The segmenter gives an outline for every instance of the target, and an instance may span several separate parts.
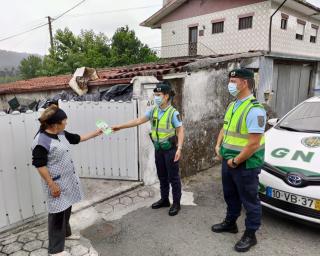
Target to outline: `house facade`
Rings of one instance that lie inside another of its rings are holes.
[[[162,58],[177,58],[187,56],[215,57],[226,55],[242,54],[250,52],[259,52],[263,54],[248,66],[255,72],[256,82],[256,95],[259,101],[268,103],[272,109],[281,117],[302,101],[314,95],[320,95],[320,42],[319,38],[320,14],[320,8],[301,0],[232,0],[228,1],[220,0],[165,0],[161,9],[140,25],[162,30],[162,41],[161,54]]]
[[[320,15],[320,8],[309,4],[307,2],[299,0],[288,0],[275,14],[272,19],[272,25],[271,34],[269,31],[270,17],[277,9],[282,4],[283,0],[268,1],[258,0],[234,0],[230,1],[216,0],[168,0],[164,2],[164,7],[140,25],[161,29],[162,39],[161,54],[162,58],[180,57],[183,56],[231,54],[252,51],[263,51],[276,53],[296,55],[310,57],[316,57],[320,58],[320,42],[319,37]],[[270,39],[271,45],[268,44]]]

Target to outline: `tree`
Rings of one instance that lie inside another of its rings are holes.
[[[34,55],[30,55],[22,60],[19,67],[20,73],[22,78],[27,79],[35,77],[38,75],[39,75],[39,71],[41,70],[42,66],[42,59],[39,57]]]
[[[42,73],[44,75],[52,75],[68,73],[72,73],[79,67],[84,66],[98,68],[109,66],[110,53],[109,40],[103,33],[95,34],[93,30],[85,31],[81,31],[79,36],[74,35],[67,27],[63,30],[57,30],[57,31],[54,37],[54,49],[50,49],[50,54],[44,58]]]
[[[118,28],[112,38],[111,51],[111,63],[110,61],[111,66],[120,66],[140,63],[153,62],[159,59],[158,58],[155,52],[151,50],[148,46],[142,43],[136,36],[134,30],[129,30],[128,26]]]
[[[80,35],[75,35],[72,31],[67,28],[57,30],[54,36],[54,47],[50,51],[48,55],[44,57],[43,61],[37,62],[32,59],[35,62],[27,61],[21,62],[22,72],[24,78],[29,78],[37,76],[49,76],[61,74],[72,73],[78,68],[84,66],[94,68],[101,68],[113,66],[127,65],[141,63],[156,61],[158,59],[155,53],[148,46],[144,44],[136,37],[135,32],[127,26],[116,29],[117,30],[110,41],[104,33],[95,34],[93,30],[85,30],[81,31]]]

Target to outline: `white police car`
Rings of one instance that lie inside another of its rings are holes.
[[[320,97],[313,97],[300,104],[292,110],[277,123],[278,119],[271,119],[267,122],[273,126],[266,134],[266,147],[265,162],[260,177],[259,195],[263,206],[293,217],[320,224]]]

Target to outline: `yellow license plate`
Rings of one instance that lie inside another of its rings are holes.
[[[315,210],[316,210],[320,211],[320,200],[315,200]]]

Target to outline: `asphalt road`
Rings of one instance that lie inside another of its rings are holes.
[[[99,222],[82,232],[92,243],[94,248],[103,256],[196,256],[219,255],[227,256],[240,254],[234,251],[233,247],[244,231],[244,212],[238,222],[241,233],[235,234],[213,234],[210,229],[212,224],[219,222],[224,218],[225,206],[222,195],[220,172],[219,167],[206,171],[186,181],[184,189],[193,192],[196,206],[183,206],[179,216],[169,217],[167,213],[168,209],[152,210],[148,205],[124,216],[120,220],[109,222],[104,220]],[[294,255],[311,256],[320,255],[320,227],[312,227],[263,211],[263,225],[257,234],[258,244],[245,255]],[[105,227],[105,234],[97,234],[97,228]]]

